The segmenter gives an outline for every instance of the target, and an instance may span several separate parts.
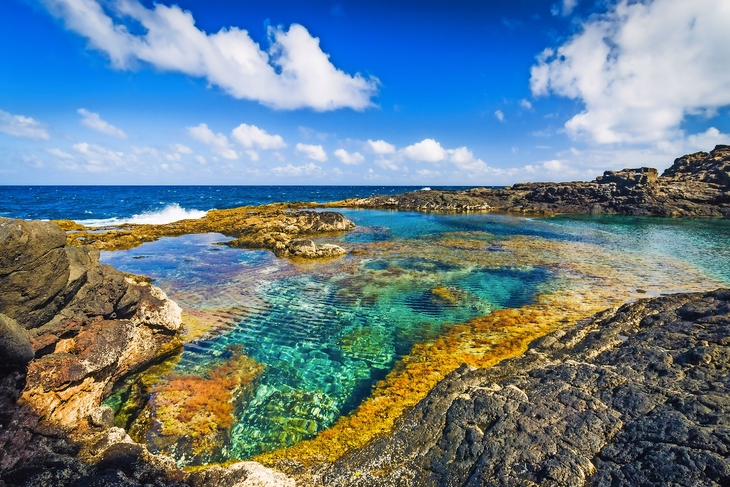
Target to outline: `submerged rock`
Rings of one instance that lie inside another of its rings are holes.
[[[558,331],[534,341],[527,354],[486,369],[463,367],[451,374],[397,424],[393,432],[336,461],[316,483],[324,485],[383,486],[388,485],[576,485],[726,485],[730,480],[730,374],[730,289],[700,294],[680,294],[642,300],[597,314],[574,327]]]

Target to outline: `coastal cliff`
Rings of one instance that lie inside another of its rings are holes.
[[[730,146],[718,145],[710,153],[702,152],[686,155],[675,160],[673,165],[659,176],[657,170],[652,168],[626,169],[619,171],[610,171],[590,182],[538,183],[515,184],[504,188],[477,188],[465,191],[420,191],[391,196],[376,196],[331,203],[326,206],[335,207],[383,208],[404,210],[461,212],[478,211],[492,211],[531,215],[551,215],[561,213],[639,215],[673,217],[709,217],[730,218]]]

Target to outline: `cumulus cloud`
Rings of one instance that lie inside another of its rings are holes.
[[[681,135],[679,127],[687,114],[712,116],[717,109],[730,104],[730,33],[727,27],[730,17],[730,3],[725,0],[659,0],[640,2],[620,0],[603,15],[591,17],[583,23],[581,30],[558,48],[544,50],[531,70],[531,88],[534,96],[553,94],[583,101],[585,109],[565,123],[566,132],[573,138],[585,136],[599,143],[638,143],[655,142]]]
[[[314,145],[298,143],[296,146],[296,150],[306,155],[307,158],[317,161],[321,162],[325,162],[328,158],[325,151],[321,145]]]
[[[727,145],[730,144],[730,134],[721,133],[716,127],[711,127],[703,133],[691,135],[687,137],[687,144],[691,149],[695,149],[699,151],[709,151],[719,144]]]
[[[491,168],[482,160],[474,157],[473,153],[466,147],[461,147],[450,151],[451,153],[449,160],[457,166],[460,170],[471,174],[478,173],[483,173],[494,172],[496,169]]]
[[[265,150],[272,149],[278,149],[286,147],[286,144],[280,135],[270,135],[265,130],[261,129],[254,125],[241,124],[232,131],[232,137],[244,147],[249,148],[256,148]]]
[[[227,137],[220,133],[216,134],[204,123],[202,123],[195,127],[188,127],[187,129],[190,136],[196,140],[209,146],[212,151],[217,154],[226,159],[233,160],[237,160],[239,157],[236,151],[231,146]]]
[[[123,139],[127,139],[127,134],[120,129],[101,119],[98,113],[91,112],[83,108],[81,108],[76,111],[82,116],[81,123],[87,127],[100,133]]]
[[[285,166],[279,167],[273,167],[272,172],[278,175],[298,176],[303,175],[309,175],[321,171],[321,167],[318,166],[311,162],[301,166],[294,166],[290,163]]]
[[[197,28],[192,14],[176,5],[168,6],[157,3],[149,10],[137,0],[105,0],[102,7],[99,0],[40,0],[53,15],[62,19],[67,28],[88,39],[90,47],[106,53],[115,69],[132,69],[139,61],[147,63],[162,71],[171,71],[204,78],[211,84],[219,87],[235,98],[254,100],[276,109],[311,108],[318,111],[332,110],[345,107],[361,110],[373,105],[371,99],[377,92],[378,79],[357,74],[350,75],[336,68],[320,47],[318,38],[314,37],[302,25],[292,24],[287,31],[280,27],[268,27],[270,46],[265,50],[251,39],[247,31],[235,27],[223,28],[216,33],[209,34]],[[134,34],[124,22],[141,25],[143,33]]]
[[[334,151],[334,155],[345,165],[355,165],[359,164],[365,160],[364,156],[358,152],[350,153],[343,149],[338,149]]]
[[[494,113],[495,117],[501,122],[502,122],[505,120],[505,116],[503,112],[500,110],[496,110]]]
[[[519,103],[521,107],[522,107],[528,110],[532,109],[532,104],[529,100],[525,99],[521,99]]]
[[[370,150],[374,153],[378,155],[385,155],[392,154],[396,152],[395,146],[383,140],[379,140],[375,141],[368,139],[367,143]]]
[[[50,148],[45,151],[61,159],[63,159],[70,160],[75,158],[70,154],[61,150],[62,149],[56,148]]]
[[[40,126],[42,125],[32,118],[19,115],[13,115],[0,109],[0,132],[19,137],[48,140],[50,138],[48,132]]]
[[[207,160],[202,156],[200,155],[196,155],[195,157],[198,162],[203,165],[207,164]]]
[[[251,161],[259,161],[260,159],[260,157],[257,151],[253,150],[247,150],[246,152],[249,157]]]
[[[403,155],[411,160],[434,163],[442,161],[447,158],[448,152],[440,145],[442,144],[430,138],[409,146],[400,151]]]

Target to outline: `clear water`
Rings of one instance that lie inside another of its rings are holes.
[[[666,272],[682,274],[660,279],[709,287],[730,283],[730,225],[726,222],[598,217],[530,219],[496,215],[447,215],[369,210],[342,210],[359,228],[335,240],[354,252],[341,259],[319,262],[295,262],[278,259],[268,252],[233,249],[218,244],[227,238],[214,234],[165,238],[127,251],[103,252],[102,261],[127,272],[150,276],[194,317],[213,325],[207,333],[187,343],[175,370],[179,374],[203,374],[211,362],[227,356],[231,345],[242,344],[247,355],[266,366],[250,395],[238,404],[229,438],[211,458],[215,460],[238,459],[292,445],[323,431],[366,399],[374,386],[417,344],[433,339],[452,325],[489,314],[494,309],[519,307],[531,303],[539,294],[565,282],[560,265],[526,257],[522,263],[499,264],[500,242],[520,236],[536,241],[592,249],[598,262],[601,253],[611,256],[604,267],[626,268],[623,279],[634,271],[644,276],[641,286]],[[177,457],[181,464],[189,462],[191,457]],[[459,248],[460,238],[471,243]]]

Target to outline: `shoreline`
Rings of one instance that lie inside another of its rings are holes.
[[[421,414],[419,421],[441,421],[442,409],[427,413],[429,401],[446,401],[451,409],[457,403],[458,395],[449,392],[451,383],[471,383],[465,377],[479,377],[481,381],[492,372],[478,372],[460,365],[464,362],[480,371],[510,369],[512,363],[524,363],[529,358],[525,351],[532,350],[532,354],[542,354],[568,334],[591,328],[592,323],[603,323],[607,328],[613,324],[614,317],[618,322],[623,315],[640,309],[647,310],[647,317],[658,310],[679,309],[692,303],[706,303],[694,305],[699,311],[683,315],[693,321],[693,327],[705,323],[699,320],[720,316],[714,322],[723,325],[730,304],[725,303],[730,300],[730,292],[720,290],[713,293],[642,299],[622,307],[617,313],[613,308],[605,309],[590,305],[585,309],[576,310],[566,324],[565,316],[554,315],[549,312],[557,303],[565,303],[565,296],[540,296],[545,302],[535,307],[531,315],[527,308],[510,309],[470,321],[462,326],[475,327],[482,330],[480,333],[458,329],[454,333],[484,334],[483,329],[491,332],[511,327],[516,334],[513,341],[503,341],[503,347],[491,355],[486,350],[493,350],[493,344],[483,344],[483,349],[474,354],[473,358],[453,354],[453,363],[448,363],[429,380],[417,387],[418,391],[411,390],[415,386],[413,379],[432,372],[420,369],[418,359],[404,362],[391,378],[392,387],[409,392],[411,399],[406,405],[390,412],[384,429],[364,431],[365,437],[347,445],[347,436],[342,436],[345,443],[335,443],[337,449],[344,447],[351,449],[347,457],[337,457],[342,451],[332,450],[330,455],[320,459],[325,461],[326,469],[320,471],[308,470],[307,466],[291,460],[296,451],[306,452],[318,439],[308,440],[288,449],[256,457],[267,465],[276,467],[280,472],[268,470],[253,462],[240,462],[226,468],[215,466],[183,474],[164,457],[150,454],[143,445],[132,442],[124,431],[110,426],[108,412],[102,408],[86,407],[80,412],[74,412],[72,405],[63,413],[48,421],[42,420],[48,412],[39,405],[30,413],[12,409],[18,417],[24,417],[28,428],[25,433],[39,440],[51,431],[60,442],[51,447],[61,451],[67,434],[72,444],[80,445],[76,454],[66,458],[65,470],[71,468],[82,478],[106,475],[106,470],[116,468],[115,465],[127,463],[128,469],[122,471],[130,479],[136,476],[139,480],[144,479],[168,482],[163,485],[215,486],[218,482],[237,482],[232,479],[239,478],[242,482],[249,478],[269,479],[265,481],[274,482],[272,485],[294,485],[295,478],[301,485],[318,485],[323,482],[326,485],[381,485],[384,476],[393,482],[409,482],[416,486],[426,475],[426,468],[407,454],[392,463],[402,466],[408,463],[409,467],[388,470],[376,461],[385,451],[397,452],[403,442],[409,443],[411,440],[400,440],[400,436],[414,435],[425,438],[424,436],[447,431],[450,426],[442,424],[417,434],[412,426],[414,414]],[[77,328],[68,328],[72,315],[64,316],[64,328],[60,331],[53,328],[58,327],[62,320],[56,319],[52,326],[44,322],[46,316],[61,316],[61,311],[68,307],[83,286],[87,285],[90,273],[97,272],[98,258],[80,255],[78,252],[93,252],[83,244],[91,244],[98,249],[131,248],[146,241],[156,240],[159,237],[214,231],[235,238],[230,245],[243,248],[263,248],[273,251],[277,257],[302,258],[334,257],[346,253],[342,248],[330,244],[316,244],[309,237],[350,230],[354,224],[336,212],[312,212],[306,203],[277,204],[264,206],[212,211],[204,219],[186,220],[165,225],[136,225],[103,233],[89,233],[88,229],[63,222],[66,242],[62,244],[59,235],[47,222],[40,230],[24,230],[25,234],[15,237],[21,243],[23,238],[34,239],[38,235],[50,232],[53,235],[51,248],[54,256],[58,254],[59,262],[72,262],[72,269],[65,274],[49,275],[58,283],[59,293],[68,296],[54,302],[55,310],[41,313],[44,316],[38,319],[41,331],[47,335],[37,334],[30,343],[36,353],[46,349],[42,356],[31,359],[28,371],[11,367],[12,372],[3,376],[2,390],[5,401],[12,399],[18,383],[25,381],[23,390],[25,404],[49,404],[48,397],[73,397],[80,380],[88,388],[87,378],[96,374],[105,384],[116,380],[101,357],[94,359],[100,361],[90,371],[79,372],[74,369],[76,356],[88,361],[102,328],[95,329],[93,322],[76,324]],[[571,209],[578,204],[573,200],[568,202],[565,199],[546,203],[535,196],[528,198],[524,194],[539,194],[542,199],[547,194],[554,198],[557,192],[561,198],[578,187],[590,192],[598,188],[603,195],[604,190],[619,195],[602,203],[599,209],[589,204],[592,201],[578,198],[584,209],[590,208],[581,214],[620,214],[620,213],[606,213],[606,209],[619,208],[629,212],[629,215],[644,215],[647,208],[652,208],[656,215],[686,218],[689,213],[696,217],[730,217],[730,200],[720,172],[706,168],[708,157],[723,157],[730,162],[730,147],[720,146],[706,157],[696,157],[696,154],[675,160],[675,166],[684,172],[669,172],[666,183],[660,177],[653,178],[650,171],[632,170],[602,176],[609,179],[589,183],[535,183],[531,185],[515,185],[525,204],[519,205],[520,210],[505,213],[526,217],[526,208],[534,208],[542,212],[539,216],[550,216],[555,208]],[[461,193],[421,191],[393,197],[374,197],[369,199],[349,200],[347,208],[380,208],[413,211],[435,211],[445,213],[493,212],[497,207],[487,202],[504,197],[502,191],[477,189]],[[144,308],[140,297],[133,312],[130,304],[122,306],[125,311],[119,314],[130,322],[124,323],[116,316],[124,293],[133,293],[130,286],[141,286],[141,284],[129,282],[122,290],[121,283],[115,293],[119,294],[111,311],[101,310],[99,316],[104,323],[111,322],[130,338],[121,339],[117,352],[118,357],[126,357],[130,342],[124,340],[139,340],[134,334],[144,332],[147,326],[153,335],[159,327],[160,320],[164,320],[159,311],[146,311],[138,318],[134,318],[140,307]],[[586,479],[598,471],[588,466],[593,461],[582,453],[582,458],[560,461],[579,466],[561,473],[549,470],[549,457],[535,462],[538,466],[529,471],[532,477],[520,477],[510,465],[489,468],[502,468],[504,478],[516,479],[518,477],[533,482],[551,478],[563,481],[583,476]],[[705,188],[699,196],[712,198],[699,205],[698,194],[691,193],[694,206],[685,204],[688,199],[664,201],[663,206],[654,206],[655,200],[637,201],[642,198],[656,198],[656,195],[683,188],[684,192],[698,188]],[[524,403],[524,398],[533,393],[517,385],[499,386],[500,389],[493,389],[494,397]],[[596,353],[602,354],[605,350],[622,349],[628,341],[616,336],[624,337],[641,332],[641,324],[631,320],[629,335],[614,333]],[[162,344],[154,353],[135,358],[133,361],[121,368],[123,373],[140,368],[160,358],[168,345]],[[164,307],[167,297],[158,296],[157,291],[138,289],[149,303],[155,303],[156,309]],[[25,485],[11,482],[18,474],[17,470],[8,470],[4,466],[0,474],[0,485]],[[18,245],[21,261],[40,266],[38,258],[49,254],[48,250],[22,258],[26,251]],[[444,477],[465,475],[459,469],[472,469],[477,460],[470,467],[448,467],[442,473]],[[472,449],[477,443],[488,440],[473,440],[466,437],[454,442],[454,449],[465,444]],[[177,343],[176,330],[180,327],[169,324],[168,331],[162,334],[171,343]],[[93,395],[84,398],[90,403],[100,402],[94,398],[102,397],[107,391],[107,386],[95,389]],[[706,367],[714,363],[712,358],[708,362],[700,356],[699,362],[691,360],[686,363],[694,367]],[[711,353],[727,354],[727,338],[719,338],[716,344],[719,351]],[[448,336],[443,341],[430,345],[433,349],[430,352],[427,346],[421,351],[426,354],[434,352],[449,341]],[[4,325],[21,340],[25,332],[17,330],[17,325]],[[342,419],[339,426],[343,430],[359,425],[357,423],[347,423],[353,419]],[[337,436],[337,426],[327,430],[319,435],[324,438]],[[62,369],[69,377],[67,382],[52,379]],[[717,413],[730,421],[730,409],[726,411],[721,404]],[[695,353],[694,350],[707,346],[701,344],[708,340],[699,340],[686,353]],[[484,426],[469,434],[486,439]],[[666,320],[661,323],[648,323],[648,327],[675,326]],[[729,335],[730,320],[717,333]],[[343,202],[333,202],[318,206],[328,210]],[[619,198],[629,198],[631,205],[616,205]],[[581,335],[586,347],[594,346],[588,340],[590,333]],[[80,454],[91,467],[75,463]],[[62,432],[65,428],[69,432],[82,426],[83,431],[71,434]],[[730,478],[730,468],[717,479]],[[116,278],[102,280],[102,289]],[[80,337],[89,330],[94,333],[82,341]],[[695,328],[683,328],[683,333],[694,333]],[[432,458],[441,458],[431,450],[426,450]],[[54,424],[66,424],[59,431],[51,425]],[[376,415],[385,413],[376,409],[367,414]],[[6,464],[9,457],[0,459],[0,467]],[[50,365],[50,368],[39,368],[41,362]],[[569,355],[562,353],[563,360],[572,360]],[[470,431],[469,428],[460,424],[459,430]],[[492,380],[509,382],[511,379],[500,378]],[[461,394],[476,394],[470,389]],[[696,164],[687,168],[687,160]],[[709,207],[709,210],[698,210],[698,207]],[[27,347],[24,349],[24,357],[28,357]],[[13,220],[4,220],[5,227]],[[309,455],[317,464],[316,455]],[[359,426],[365,428],[369,423],[361,423]],[[708,201],[720,202],[712,206]],[[540,468],[548,468],[545,475]],[[120,483],[118,485],[135,485],[131,483]],[[9,431],[6,427],[3,432],[6,436]],[[453,462],[455,453],[449,453]],[[18,320],[24,315],[16,313]],[[588,449],[597,451],[595,445]],[[493,387],[488,384],[477,387]],[[34,330],[35,323],[28,330]],[[25,447],[32,449],[32,443]],[[708,299],[714,304],[706,304]],[[550,342],[552,336],[556,341]],[[527,247],[523,251],[531,250]],[[63,249],[60,253],[56,249]]]

